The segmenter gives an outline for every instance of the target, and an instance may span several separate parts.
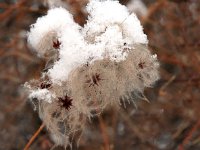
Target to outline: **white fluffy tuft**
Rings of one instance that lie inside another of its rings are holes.
[[[151,87],[159,78],[159,74],[158,70],[159,66],[156,55],[152,55],[148,49],[148,40],[138,19],[135,14],[130,14],[127,8],[116,1],[104,1],[102,2],[91,0],[87,7],[89,16],[86,24],[82,27],[75,23],[70,13],[66,10],[62,8],[56,8],[49,10],[46,16],[39,18],[35,24],[31,26],[30,32],[28,34],[28,42],[34,48],[38,55],[44,57],[48,61],[44,72],[40,80],[35,80],[25,84],[29,92],[29,98],[39,100],[38,109],[40,117],[52,134],[52,138],[56,144],[66,146],[70,144],[70,139],[75,132],[83,130],[86,123],[87,119],[99,114],[108,106],[118,107],[122,101],[131,101],[134,103],[135,98],[145,98],[143,92],[145,87]]]
[[[35,90],[32,90],[29,95],[29,98],[32,99],[36,98],[38,100],[43,100],[49,103],[52,103],[52,99],[55,98],[55,95],[50,92],[49,90],[45,89],[39,89]]]

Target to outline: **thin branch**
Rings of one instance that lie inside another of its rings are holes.
[[[200,118],[198,121],[192,128],[184,139],[182,143],[181,145],[180,143],[178,150],[184,150],[184,146],[188,144],[192,137],[195,131],[199,128],[200,124]]]
[[[37,137],[44,127],[45,126],[43,122],[42,124],[39,128],[34,134],[26,145],[24,149],[24,150],[28,150],[31,144],[32,144],[36,137]]]
[[[104,149],[106,150],[110,150],[109,142],[109,138],[107,134],[106,129],[102,116],[99,116],[100,127],[102,135],[104,142]]]

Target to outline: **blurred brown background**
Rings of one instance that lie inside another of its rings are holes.
[[[153,53],[157,53],[161,65],[160,70],[161,78],[154,88],[150,89],[146,89],[145,93],[150,103],[141,100],[137,100],[138,110],[133,105],[127,105],[127,109],[123,108],[119,110],[109,110],[104,113],[101,120],[94,118],[87,126],[79,143],[79,148],[74,144],[73,149],[86,150],[101,150],[105,149],[120,150],[200,150],[200,0],[143,0],[144,6],[128,0],[119,1],[124,5],[128,5],[131,11],[136,11],[144,27],[145,32],[148,36],[150,49]],[[28,47],[26,39],[26,33],[29,29],[30,25],[35,22],[38,17],[46,14],[49,5],[61,5],[67,8],[74,16],[75,21],[82,25],[86,22],[87,15],[85,11],[85,6],[88,0],[54,0],[45,1],[35,0],[0,0],[0,150],[22,150],[28,141],[41,124],[39,117],[28,100],[22,88],[23,83],[31,79],[40,77],[40,74],[45,64],[44,60],[38,58],[32,50]],[[30,147],[31,150],[48,150],[54,145],[46,130],[44,129]],[[62,149],[64,148],[58,147],[54,149]]]

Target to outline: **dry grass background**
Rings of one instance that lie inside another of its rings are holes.
[[[148,36],[150,48],[152,52],[157,53],[161,64],[161,79],[153,89],[146,89],[145,93],[151,103],[140,100],[137,101],[138,109],[131,105],[127,105],[127,109],[115,110],[107,110],[100,119],[94,118],[88,125],[84,132],[79,144],[79,149],[74,145],[73,149],[86,150],[96,150],[109,149],[114,150],[200,150],[200,44],[200,0],[144,0],[148,7],[148,16],[141,18],[145,32]],[[17,4],[12,0],[0,0],[0,88],[0,150],[18,150],[23,149],[25,145],[33,134],[39,127],[41,123],[36,112],[33,111],[32,106],[28,101],[26,96],[21,88],[23,83],[33,78],[39,78],[41,70],[44,68],[45,62],[37,57],[30,49],[27,45],[25,33],[29,29],[29,25],[35,22],[36,18],[46,13],[47,8],[40,0],[19,0]],[[65,0],[70,10],[74,15],[76,21],[83,25],[87,16],[82,8],[86,5],[86,1],[76,0]],[[36,150],[47,150],[51,148],[53,144],[45,128],[33,143],[30,149]],[[129,0],[122,0],[121,3],[126,4]],[[54,149],[63,149],[58,147]]]

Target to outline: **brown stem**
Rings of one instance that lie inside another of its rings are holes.
[[[184,146],[188,144],[188,143],[192,137],[195,131],[199,128],[200,124],[200,118],[198,121],[192,128],[186,136],[183,141],[182,144],[179,145],[178,150],[184,150]]]
[[[29,141],[26,145],[24,149],[24,150],[28,150],[31,144],[32,144],[36,137],[37,137],[44,127],[45,126],[43,122],[37,131],[36,131]]]
[[[105,125],[103,121],[103,119],[100,115],[99,117],[100,127],[102,135],[104,142],[104,148],[105,150],[109,150],[110,149],[109,146],[109,138],[107,134]]]

